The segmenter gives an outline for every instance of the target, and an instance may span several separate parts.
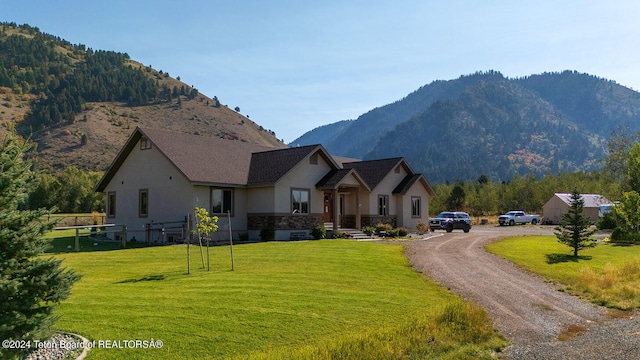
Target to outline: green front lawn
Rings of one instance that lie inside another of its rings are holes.
[[[412,269],[404,256],[401,246],[340,240],[324,240],[305,242],[272,242],[234,246],[235,271],[230,271],[229,247],[211,247],[211,271],[202,270],[198,247],[191,246],[191,275],[186,274],[186,245],[105,251],[57,254],[65,260],[62,265],[84,275],[74,286],[71,297],[60,305],[56,313],[61,317],[56,325],[59,329],[80,334],[92,340],[163,340],[162,349],[93,349],[88,359],[198,359],[239,357],[270,358],[288,357],[347,358],[398,358],[412,353],[414,357],[486,358],[506,344],[491,328],[485,313],[459,299]]]
[[[549,281],[559,284],[562,289],[601,305],[624,310],[640,308],[640,246],[603,243],[598,244],[596,248],[581,250],[577,258],[572,257],[572,249],[558,242],[556,236],[525,236],[505,239],[485,246],[488,251],[511,261],[529,271],[540,275]]]

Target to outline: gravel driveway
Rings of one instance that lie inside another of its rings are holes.
[[[624,318],[612,319],[605,308],[596,306],[556,290],[554,286],[537,277],[518,268],[508,261],[488,253],[484,249],[485,244],[507,236],[530,234],[554,234],[551,227],[518,226],[514,227],[474,226],[470,233],[456,232],[451,233],[437,232],[426,240],[407,243],[404,251],[415,269],[425,274],[462,297],[475,303],[487,310],[494,322],[495,327],[513,343],[500,356],[506,359],[640,359],[640,319],[634,315]],[[566,341],[559,341],[557,337],[568,329],[585,329],[581,333]]]

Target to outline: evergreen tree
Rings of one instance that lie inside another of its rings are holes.
[[[591,235],[595,232],[589,229],[591,225],[590,219],[583,214],[584,200],[578,191],[574,190],[571,195],[569,211],[562,215],[559,226],[555,228],[555,234],[559,242],[573,248],[573,256],[577,258],[579,250],[596,246],[596,241]]]
[[[42,237],[44,233],[52,228],[54,224],[43,220],[43,216],[49,211],[45,209],[33,210],[19,210],[24,204],[36,178],[31,169],[31,164],[23,159],[30,146],[13,132],[9,132],[0,145],[0,340],[46,340],[50,334],[50,327],[54,320],[52,313],[56,304],[68,297],[73,283],[79,279],[79,275],[61,268],[61,260],[41,257],[49,243]],[[2,349],[0,351],[0,358],[8,358],[20,356],[23,349]]]

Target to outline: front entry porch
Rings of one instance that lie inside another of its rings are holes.
[[[359,188],[355,187],[340,187],[340,188],[324,192],[324,217],[325,227],[329,230],[336,231],[340,228],[344,228],[361,229],[360,199]],[[346,219],[348,222],[348,227],[345,221]],[[330,228],[326,226],[330,224]]]

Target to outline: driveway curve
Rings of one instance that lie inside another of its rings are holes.
[[[609,318],[607,310],[559,291],[539,277],[522,270],[506,260],[490,254],[483,249],[486,244],[508,236],[531,234],[553,234],[552,228],[525,226],[508,227],[476,226],[469,232],[437,233],[425,240],[406,243],[405,253],[415,269],[423,273],[452,291],[484,308],[492,318],[495,326],[513,344],[500,355],[506,359],[638,359],[640,355],[640,322],[634,315],[616,319]],[[559,341],[558,336],[572,329],[580,329],[579,334],[566,341]]]

